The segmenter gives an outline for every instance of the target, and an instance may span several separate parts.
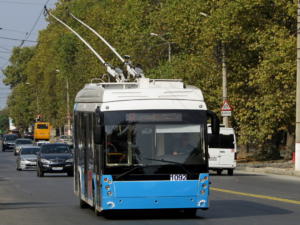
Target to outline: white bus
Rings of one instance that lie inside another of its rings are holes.
[[[236,167],[237,147],[236,142],[236,138],[235,133],[233,128],[226,128],[221,126],[220,129],[220,134],[218,137],[212,138],[211,132],[211,128],[209,127],[208,126],[209,146],[209,169],[212,170],[217,171],[218,176],[219,175],[221,174],[223,170],[227,170],[228,175],[233,175],[233,172]]]

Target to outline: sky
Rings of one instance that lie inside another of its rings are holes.
[[[46,29],[47,23],[43,14],[42,11],[46,2],[48,8],[55,8],[55,3],[59,0],[0,0],[0,110],[5,108],[8,95],[9,95],[10,91],[9,87],[4,85],[2,81],[4,76],[2,71],[9,63],[9,58],[11,54],[13,48],[22,44],[22,40],[29,40],[24,42],[23,46],[30,46],[35,44],[35,42],[31,42],[37,39],[39,30]],[[8,40],[10,39],[20,39],[18,40]]]

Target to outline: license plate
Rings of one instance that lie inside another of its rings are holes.
[[[58,171],[63,170],[63,167],[52,167],[52,170]]]
[[[187,175],[185,174],[171,174],[170,177],[170,181],[180,181],[187,180]]]

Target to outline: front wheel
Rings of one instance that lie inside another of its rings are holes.
[[[18,171],[22,170],[21,169],[17,163],[16,170]]]
[[[227,172],[228,175],[231,176],[233,175],[233,169],[228,169]]]
[[[67,172],[67,174],[69,177],[73,177],[74,175],[73,171],[71,172]]]
[[[44,175],[44,173],[40,167],[38,165],[37,170],[37,176],[39,177],[43,177]]]

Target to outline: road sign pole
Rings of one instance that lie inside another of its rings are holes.
[[[221,43],[222,62],[222,80],[223,96],[223,101],[227,101],[227,67],[225,57],[226,57],[225,52],[225,47],[223,43]],[[229,120],[228,116],[224,116],[223,119],[223,124],[226,126],[224,127],[229,127]]]
[[[296,94],[296,122],[295,141],[295,169],[296,171],[300,171],[300,0],[298,0],[297,19],[297,75]]]

